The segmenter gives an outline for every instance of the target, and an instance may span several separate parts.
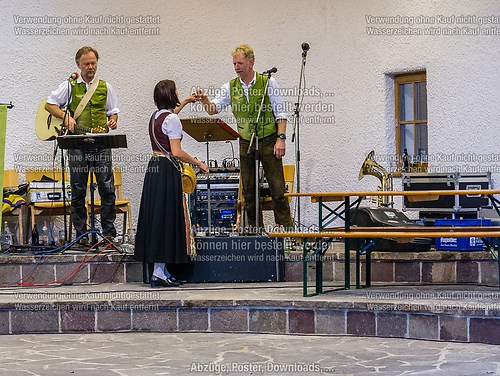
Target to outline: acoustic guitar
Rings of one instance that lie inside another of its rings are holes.
[[[40,104],[37,111],[35,126],[35,131],[36,135],[40,140],[45,141],[52,140],[59,136],[63,136],[67,134],[69,130],[63,124],[63,120],[55,117],[45,110],[46,100],[45,98]],[[93,128],[83,126],[76,124],[75,127],[75,131],[87,133],[108,133],[109,129],[106,125]]]

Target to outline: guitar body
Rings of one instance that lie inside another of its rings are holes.
[[[62,119],[57,118],[53,116],[47,111],[45,110],[46,100],[44,99],[40,104],[38,108],[36,117],[35,126],[35,131],[36,135],[40,140],[45,141],[53,140],[58,136],[64,133],[64,128],[62,124]]]
[[[64,127],[62,119],[56,118],[44,109],[47,102],[45,98],[40,104],[38,108],[35,123],[35,131],[36,135],[40,140],[45,141],[54,140],[56,137],[65,135],[68,133],[68,129]],[[77,124],[75,130],[87,133],[106,133],[110,131],[107,125],[93,128],[84,127]]]

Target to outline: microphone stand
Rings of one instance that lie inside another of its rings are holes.
[[[293,127],[292,142],[295,142],[296,137],[295,149],[296,157],[296,173],[297,183],[296,185],[297,193],[301,193],[300,184],[300,162],[301,158],[300,151],[300,106],[302,103],[304,96],[302,92],[302,83],[304,82],[305,87],[305,69],[307,53],[307,50],[304,50],[302,54],[302,58],[297,100],[295,104],[293,119]],[[301,217],[300,196],[296,196],[297,210],[297,223],[300,228],[301,222]]]
[[[63,203],[63,214],[64,232],[64,236],[65,244],[68,240],[68,233],[67,214],[66,199],[65,168],[65,162],[64,153],[61,149],[61,167],[62,171],[61,172]],[[71,77],[68,80],[68,98],[66,107],[64,113],[62,125],[62,129],[65,130],[66,126],[65,123],[69,115],[69,110],[68,112],[71,97],[72,93],[71,86]],[[56,142],[56,148],[55,153],[57,153],[58,144]]]
[[[259,175],[259,162],[260,158],[259,151],[258,125],[262,114],[262,110],[264,106],[264,101],[268,93],[269,81],[272,72],[268,71],[266,73],[268,77],[268,80],[264,88],[264,91],[259,109],[252,134],[249,146],[247,152],[249,156],[252,145],[255,139],[255,197],[256,209],[255,207],[256,220],[255,224],[256,230],[259,229],[260,213],[260,194],[259,190],[260,186]]]

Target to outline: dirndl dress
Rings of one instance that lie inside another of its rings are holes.
[[[183,200],[181,173],[171,160],[164,156],[154,155],[149,162],[143,185],[135,245],[134,257],[139,261],[150,263],[156,263],[179,264],[188,262],[185,216]]]

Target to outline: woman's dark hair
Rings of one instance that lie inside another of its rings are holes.
[[[154,91],[154,100],[156,105],[158,109],[173,109],[180,104],[176,91],[176,85],[174,81],[170,80],[162,80],[156,84]]]

